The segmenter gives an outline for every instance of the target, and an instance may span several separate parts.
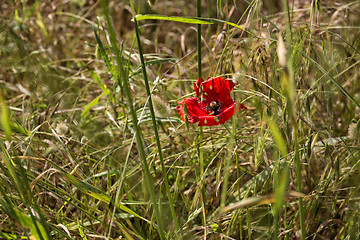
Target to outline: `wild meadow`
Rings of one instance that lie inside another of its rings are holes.
[[[0,239],[28,239],[37,240],[60,239],[270,239],[360,239],[360,77],[360,2],[353,0],[324,1],[196,0],[173,1],[161,0],[138,1],[86,0],[55,1],[24,0],[4,0],[0,4]]]

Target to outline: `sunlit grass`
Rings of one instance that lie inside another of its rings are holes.
[[[337,3],[331,2],[271,1],[217,1],[217,5],[203,0],[199,9],[194,1],[151,1],[152,7],[144,0],[131,8],[130,4],[113,1],[53,1],[48,6],[40,1],[0,2],[2,12],[0,26],[0,124],[0,179],[0,239],[87,239],[275,239],[356,239],[360,233],[359,192],[360,86],[358,82],[360,5],[357,1]],[[182,122],[175,109],[176,103],[183,98],[193,96],[193,82],[199,77],[221,76],[235,81],[233,97],[248,107],[223,125],[202,128]],[[140,14],[136,27],[133,21],[135,13]]]

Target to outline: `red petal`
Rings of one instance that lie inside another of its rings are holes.
[[[238,112],[240,109],[247,109],[247,107],[240,103],[235,103],[236,105],[235,106],[235,110],[236,108]]]
[[[195,123],[199,121],[199,117],[202,116],[207,116],[207,113],[205,109],[206,106],[201,102],[198,102],[198,98],[194,97],[190,98],[186,98],[178,102],[179,106],[176,107],[177,111],[181,117],[182,120],[185,121],[184,114],[184,104],[185,102],[188,110],[188,119],[189,123]]]
[[[201,85],[204,81],[202,77],[200,78],[194,83],[193,84],[193,89],[196,93],[197,97],[200,97],[200,89]]]
[[[219,121],[217,116],[213,116],[209,115],[208,116],[204,116],[199,118],[199,122],[200,121],[198,126],[210,126],[219,125]]]
[[[200,121],[199,126],[212,126],[216,125],[223,124],[228,120],[234,115],[234,111],[235,103],[228,108],[223,108],[223,113],[222,111],[219,115],[215,116],[210,115],[202,117],[199,118]]]
[[[219,115],[219,121],[220,119],[219,123],[222,124],[223,124],[233,116],[234,114],[235,103],[233,104],[228,108],[224,111],[219,114],[218,117]]]
[[[219,101],[223,106],[228,107],[234,103],[234,102],[231,98],[230,94],[235,85],[231,80],[228,80],[222,77],[218,77],[214,78],[210,78],[202,83],[202,87],[203,93],[205,100],[205,104],[208,104],[213,101]]]
[[[235,112],[239,111],[239,109],[247,109],[243,104],[237,103],[233,103],[230,107],[226,108],[223,108],[223,112],[216,116],[211,115],[203,116],[199,116],[199,126],[212,126],[216,125],[223,124],[227,121],[233,116]]]
[[[215,78],[209,78],[205,81],[201,77],[193,84],[193,88],[196,93],[198,97],[186,98],[178,102],[179,106],[176,107],[177,111],[181,117],[182,120],[185,121],[184,112],[184,104],[185,102],[187,107],[188,113],[188,122],[193,123],[199,122],[199,126],[212,126],[216,125],[223,124],[233,116],[235,112],[239,111],[239,109],[247,109],[243,104],[234,102],[231,98],[230,94],[235,85],[231,80],[228,80],[222,77],[217,77]],[[206,108],[212,101],[216,101],[220,102],[221,106],[221,113],[217,115],[209,115]],[[200,93],[200,89],[202,89],[202,94],[205,100],[200,102],[199,101]]]

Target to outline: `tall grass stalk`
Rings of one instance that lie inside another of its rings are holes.
[[[197,144],[199,158],[200,170],[200,178],[199,176],[200,182],[200,187],[202,198],[201,197],[202,204],[201,204],[203,212],[203,217],[204,235],[204,239],[206,239],[206,212],[205,208],[206,204],[206,198],[204,184],[204,180],[203,176],[204,172],[204,158],[202,146],[203,138],[203,127],[199,127],[199,140]],[[201,24],[197,24],[197,51],[198,73],[198,78],[202,78],[202,59],[201,38]],[[202,17],[201,16],[201,0],[197,0],[196,9],[196,13],[198,18]]]
[[[280,216],[284,198],[285,198],[286,192],[288,188],[289,180],[289,171],[287,161],[287,150],[286,144],[279,130],[276,125],[275,121],[269,118],[268,122],[269,128],[273,135],[276,144],[279,150],[279,152],[277,160],[274,164],[274,176],[273,181],[275,196],[275,202],[272,207],[273,211],[274,221],[274,226],[273,239],[278,239],[279,233],[280,220]],[[281,156],[283,156],[284,160],[283,165],[281,161]],[[283,220],[286,222],[286,219]]]
[[[202,77],[202,68],[201,63],[202,65],[201,52],[202,54],[201,47],[201,24],[198,24],[197,27],[197,47],[198,59],[197,57],[198,65],[198,78]],[[197,0],[197,17],[200,18],[201,16],[201,0]]]
[[[125,72],[124,66],[124,62],[119,49],[116,36],[108,9],[108,4],[106,0],[101,0],[100,4],[104,14],[105,19],[107,23],[110,37],[110,39],[116,60],[118,73],[120,75],[116,80],[121,82],[127,99],[128,105],[132,119],[133,126],[135,131],[137,145],[140,155],[142,161],[145,178],[146,185],[149,192],[158,227],[157,229],[159,233],[161,239],[165,239],[165,235],[161,216],[159,208],[157,202],[157,198],[155,194],[153,182],[152,178],[150,174],[150,170],[147,162],[145,150],[141,131],[139,126],[137,117],[136,113],[134,109],[132,97],[130,90],[128,79]]]
[[[136,19],[136,12],[134,6],[133,1],[131,1],[131,9],[132,7],[134,25],[138,47],[139,54],[143,75],[148,101],[153,127],[154,132],[161,166],[165,188],[169,203],[170,208],[176,231],[176,238],[180,240],[179,230],[179,226],[172,198],[168,181],[167,173],[164,161],[161,144],[158,131],[157,126],[152,99],[147,75],[145,62],[143,54],[140,36],[138,27],[138,23]]]
[[[201,43],[201,24],[198,24],[197,27],[197,54],[198,74],[198,78],[201,78],[202,76],[202,59],[201,54],[202,56]],[[200,165],[200,174],[202,175],[204,171],[203,154],[202,147],[201,149],[201,144],[203,140],[203,128],[201,127],[199,127],[199,139],[198,146]],[[197,17],[200,18],[201,16],[201,0],[197,0]]]
[[[226,203],[226,196],[228,189],[229,170],[232,157],[236,154],[236,123],[237,119],[235,114],[232,118],[232,130],[228,129],[230,136],[228,136],[229,140],[228,149],[224,164],[224,171],[223,182],[222,186],[220,207],[220,211],[221,213],[224,208]]]
[[[295,90],[296,86],[294,76],[294,71],[292,63],[292,57],[290,56],[287,60],[286,68],[283,69],[283,79],[284,87],[286,94],[290,120],[293,128],[293,133],[294,149],[295,157],[294,155],[295,168],[297,179],[297,188],[298,192],[302,193],[302,180],[300,160],[299,147],[298,133],[299,129],[297,121],[295,99]],[[285,9],[285,13],[287,17],[286,26],[286,40],[288,44],[288,52],[291,53],[292,51],[292,27],[290,15],[289,6],[288,0],[283,0],[283,5]],[[305,211],[303,205],[303,201],[302,197],[299,197],[299,213],[301,233],[301,239],[305,240],[305,233],[306,235],[305,226]]]
[[[214,75],[216,75],[218,71],[219,70],[224,57],[227,50],[230,44],[230,40],[233,36],[236,30],[234,27],[230,34],[226,41],[226,42],[223,48],[224,49],[221,53],[220,57],[216,65],[215,72],[214,70]],[[250,11],[252,7],[252,3],[250,4],[249,4],[245,10],[242,15],[237,22],[236,25],[240,25],[241,22],[246,14]],[[246,27],[247,26],[249,21],[249,17],[246,19],[245,28],[242,30],[241,37],[245,31],[247,31],[250,35],[251,33],[246,30]],[[225,20],[228,21],[228,19]]]

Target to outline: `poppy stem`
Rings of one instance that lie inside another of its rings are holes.
[[[205,230],[204,235],[205,240],[207,235],[206,230],[206,214],[205,216],[206,210],[205,208],[206,204],[205,193],[205,189],[203,185],[204,164],[203,157],[203,151],[201,147],[201,146],[203,139],[203,128],[199,126],[199,140],[198,145],[200,169],[200,181],[201,181],[200,185],[202,197],[201,200],[202,200],[203,216],[203,225]],[[202,73],[201,56],[202,58],[201,49],[201,24],[197,24],[197,45],[198,59],[197,57],[198,63],[198,78],[202,78]],[[197,17],[200,18],[201,16],[201,0],[197,0]],[[200,91],[202,91],[202,89],[200,86]]]
[[[197,27],[197,43],[198,61],[198,78],[201,78],[202,76],[201,57],[201,24],[198,24]],[[199,151],[200,165],[200,171],[202,177],[203,171],[203,153],[201,147],[199,144]],[[201,17],[201,0],[197,0],[197,17]],[[201,144],[203,137],[203,131],[202,127],[199,127],[200,135],[200,139],[199,143],[200,144]],[[200,91],[202,91],[201,85],[200,87]],[[200,93],[200,96],[202,96],[202,93]]]
[[[227,156],[224,161],[224,175],[222,187],[221,198],[220,207],[220,211],[221,213],[226,204],[226,195],[228,188],[229,170],[233,156],[235,155],[236,145],[236,117],[234,114],[232,122],[233,125],[231,130],[229,127],[224,124],[224,126],[230,134],[228,137],[228,151]]]

